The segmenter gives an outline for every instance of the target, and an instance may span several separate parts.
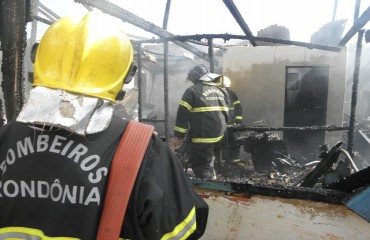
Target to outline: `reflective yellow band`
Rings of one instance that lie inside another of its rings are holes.
[[[241,116],[235,116],[235,119],[242,120],[244,118]]]
[[[190,235],[192,233],[196,230],[196,222],[195,207],[193,207],[190,212],[186,219],[176,226],[173,231],[165,234],[161,239],[161,240],[178,239],[187,239]]]
[[[220,141],[223,137],[224,136],[219,136],[221,137],[213,138],[193,138],[190,140],[194,143],[215,143]]]
[[[234,107],[230,107],[229,110],[234,110]]]
[[[45,236],[43,232],[41,230],[23,227],[6,227],[4,228],[0,228],[0,239],[6,239],[13,240],[17,239],[28,240],[78,240],[78,238],[66,237],[51,237]]]
[[[215,86],[219,86],[222,84],[217,84],[214,82],[203,81],[202,80],[203,84],[208,85]]]
[[[233,102],[233,105],[240,104],[240,100],[236,100],[238,101]]]
[[[214,107],[204,107],[194,108],[190,111],[195,112],[203,112],[218,111],[228,111],[228,107],[216,106],[212,106]]]
[[[175,126],[174,130],[182,133],[186,133],[187,131],[187,129],[182,128]]]
[[[190,112],[192,108],[192,106],[190,104],[182,100],[181,99],[179,104],[183,106],[189,110]]]

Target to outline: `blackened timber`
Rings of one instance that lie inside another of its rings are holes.
[[[348,192],[337,190],[316,188],[312,188],[291,186],[278,186],[262,184],[253,184],[237,182],[227,181],[213,181],[193,179],[191,182],[193,188],[203,189],[208,190],[213,190],[227,193],[227,195],[242,194],[248,197],[255,195],[262,195],[276,197],[280,197],[298,199],[303,199],[321,202],[324,202],[336,204],[341,204],[342,199],[348,195]]]
[[[3,91],[6,110],[6,117],[9,122],[16,117],[23,105],[24,93],[24,80],[22,72],[23,60],[26,43],[26,20],[27,6],[26,8],[27,1],[17,0],[4,0],[0,1],[1,7],[0,19],[1,25],[6,27],[2,29],[2,41],[1,43],[3,52],[1,69],[3,76],[3,81],[1,82]]]
[[[212,39],[208,39],[208,51],[210,66],[210,71],[213,72],[214,72],[215,68],[214,53],[213,43],[213,39],[211,38]]]
[[[224,4],[226,5],[230,12],[233,16],[243,31],[249,39],[250,43],[251,41],[252,46],[256,46],[257,44],[255,40],[251,31],[246,23],[243,18],[238,9],[232,0],[223,0]]]
[[[189,42],[197,45],[208,46],[208,43],[199,41],[191,40],[187,41]],[[213,47],[216,48],[225,49],[225,47],[221,45],[213,43]]]
[[[165,138],[167,142],[170,138],[169,135],[170,134],[169,125],[169,101],[168,88],[169,90],[168,81],[168,58],[169,50],[168,41],[165,41],[164,44],[164,72],[163,70],[164,78],[164,116],[165,120],[164,122],[165,134]],[[163,23],[163,29],[167,30],[168,21],[171,3],[171,0],[167,0],[164,16]]]
[[[340,52],[341,50],[341,48],[332,46],[321,45],[317,44],[307,43],[298,41],[294,41],[281,39],[270,38],[264,37],[255,37],[254,39],[257,41],[269,42],[271,43],[289,45],[293,45],[297,46],[306,47],[309,49],[318,49],[323,50],[336,52]]]
[[[158,123],[165,122],[165,120],[163,119],[154,119],[142,118],[141,121],[143,122],[147,122]]]
[[[259,185],[251,185],[248,190],[249,194],[254,195],[263,195],[275,197],[280,197],[289,198],[310,200],[314,201],[330,203],[337,204],[341,204],[342,199],[348,195],[348,193],[343,191],[337,190],[328,190],[317,188],[311,188],[290,186],[288,187],[281,186]]]
[[[162,38],[166,38],[171,37],[175,35],[152,23],[143,19],[136,15],[116,5],[104,0],[76,0],[74,1],[82,4],[86,4],[92,7],[94,7],[108,14],[118,18],[125,22],[127,22],[144,30],[152,33]],[[203,52],[189,44],[184,42],[174,41],[174,43],[201,58],[208,61],[208,54]]]
[[[242,35],[224,34],[198,34],[194,35],[183,35],[173,36],[168,38],[154,39],[150,39],[138,41],[133,42],[146,43],[158,43],[166,41],[166,40],[171,41],[188,41],[192,40],[201,41],[202,39],[206,39],[215,38],[222,39],[226,41],[233,39],[249,40],[250,38],[246,36]],[[328,46],[324,45],[314,44],[304,42],[294,41],[279,39],[263,37],[254,37],[255,41],[267,42],[286,45],[293,45],[298,46],[305,47],[309,49],[317,49],[334,52],[340,52],[343,48],[332,46]]]
[[[230,129],[234,131],[254,131],[258,132],[275,131],[305,131],[310,132],[329,131],[344,131],[349,130],[349,127],[345,127],[327,126],[313,126],[293,127],[250,127],[240,126],[234,126],[236,127],[231,127],[227,128]]]
[[[349,124],[350,130],[348,133],[348,151],[352,158],[354,155],[354,133],[356,114],[357,103],[358,91],[359,79],[360,67],[360,63],[362,51],[362,43],[364,32],[364,30],[360,30],[358,34],[358,39],[356,47],[355,62],[354,70],[353,75],[353,83],[352,87],[351,104],[351,109],[350,120]]]
[[[138,119],[140,123],[142,120],[142,82],[142,49],[141,44],[139,44],[136,46],[137,50],[137,60],[138,68],[137,72],[138,76],[137,82],[138,90]]]
[[[345,46],[350,39],[365,26],[370,19],[370,5],[362,14],[354,23],[353,25],[344,36],[340,41],[338,44],[340,46]]]
[[[164,44],[164,72],[163,70],[164,78],[164,107],[165,117],[164,115],[165,120],[164,125],[165,131],[165,135],[167,142],[170,138],[170,134],[169,119],[169,93],[168,95],[169,88],[168,79],[169,81],[168,74],[168,56],[169,48],[167,40]]]
[[[361,170],[355,173],[354,173],[347,177],[340,179],[337,181],[329,185],[327,188],[336,190],[347,191],[351,191],[367,185],[370,184],[370,166],[366,168]]]
[[[299,185],[299,186],[306,187],[313,187],[317,182],[320,177],[329,171],[329,170],[338,159],[340,146],[341,146],[342,142],[339,142],[328,152],[317,166],[309,173],[303,178]]]

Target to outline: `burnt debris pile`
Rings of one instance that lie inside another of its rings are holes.
[[[234,129],[230,128],[228,146],[233,144],[240,147],[240,156],[241,162],[238,164],[228,164],[227,157],[221,155],[226,151],[220,151],[220,156],[216,157],[215,164],[216,172],[213,180],[238,183],[244,183],[254,185],[267,185],[279,187],[305,187],[320,189],[330,189],[344,191],[348,191],[370,183],[370,180],[367,174],[370,170],[368,166],[360,171],[356,166],[350,155],[342,148],[342,142],[338,143],[330,149],[328,145],[318,146],[318,153],[312,154],[316,157],[308,156],[293,156],[289,153],[286,142],[276,134],[269,132],[244,131],[237,128]],[[187,157],[188,145],[185,143],[172,148],[182,163],[186,172],[190,178],[195,179],[194,175],[191,170],[191,165],[188,161]]]

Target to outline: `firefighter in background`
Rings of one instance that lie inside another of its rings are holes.
[[[240,177],[244,169],[245,165],[240,158],[240,145],[237,145],[232,131],[228,130],[227,133],[227,138],[225,137],[222,142],[222,148],[221,173],[226,177]],[[220,80],[221,85],[225,88],[228,94],[229,98],[229,118],[228,127],[239,125],[243,123],[243,110],[239,99],[236,93],[231,89],[231,80],[227,76],[223,76]]]
[[[188,88],[184,93],[178,107],[174,133],[174,143],[183,142],[185,134],[188,134],[190,143],[189,158],[189,163],[194,173],[197,178],[204,178],[211,179],[215,177],[214,165],[215,159],[215,151],[218,151],[220,142],[224,135],[227,127],[228,115],[228,108],[227,95],[226,90],[216,84],[221,75],[210,73],[205,65],[199,63],[189,71],[187,77],[194,85]]]
[[[96,239],[111,162],[123,133],[127,125],[126,121],[113,116],[113,105],[125,82],[134,74],[133,59],[133,51],[130,40],[122,30],[121,26],[106,15],[96,12],[92,12],[81,18],[63,17],[50,26],[41,40],[36,54],[35,65],[35,77],[28,101],[17,118],[0,128],[0,239]],[[153,134],[136,179],[127,209],[120,237],[126,239],[197,239],[201,237],[205,229],[208,213],[208,206],[191,188],[180,163],[166,144]]]

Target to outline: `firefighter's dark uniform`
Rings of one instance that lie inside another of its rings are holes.
[[[229,109],[229,124],[242,124],[243,120],[242,112],[243,110],[239,99],[236,93],[232,90],[228,88],[226,89],[229,95],[230,104]]]
[[[229,137],[223,139],[222,161],[221,168],[220,172],[227,177],[234,177],[240,175],[240,170],[242,170],[245,164],[241,162],[240,155],[240,145],[237,145],[232,131],[228,131],[227,136]],[[239,124],[242,124],[243,118],[242,112],[243,110],[239,99],[237,95],[234,91],[229,88],[226,88],[229,98],[230,103],[229,108],[229,118],[228,127]]]
[[[84,136],[76,135],[62,129],[52,128],[36,128],[23,123],[12,121],[0,129],[0,239],[41,239],[45,236],[52,237],[67,237],[65,239],[77,239],[92,240],[96,238],[104,198],[105,188],[111,162],[127,122],[117,118],[113,118],[107,130],[98,133]],[[121,236],[127,239],[179,239],[187,236],[194,232],[194,237],[205,230],[208,208],[205,202],[191,190],[187,179],[184,175],[183,168],[166,145],[158,137],[153,136],[150,142],[138,175],[127,209]]]
[[[175,137],[183,138],[189,129],[190,152],[189,155],[189,161],[196,176],[202,178],[211,178],[214,169],[215,149],[223,137],[227,127],[228,111],[227,93],[213,82],[208,82],[197,80],[195,84],[187,89],[183,95],[178,108],[176,122],[174,132]]]
[[[242,124],[243,119],[242,112],[242,107],[240,101],[238,97],[234,91],[228,88],[227,87],[227,91],[229,95],[230,104],[229,109],[229,121],[228,126],[232,126],[238,124]],[[240,150],[240,146],[236,145],[234,139],[232,135],[232,132],[229,132],[228,137],[229,135],[228,143],[229,147],[228,152],[229,155],[228,160],[229,160],[234,163],[240,162],[240,155],[239,157]]]

